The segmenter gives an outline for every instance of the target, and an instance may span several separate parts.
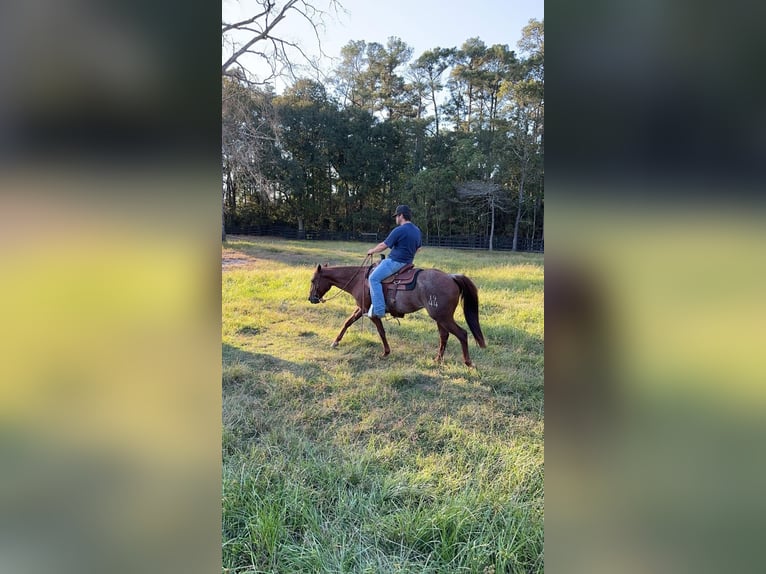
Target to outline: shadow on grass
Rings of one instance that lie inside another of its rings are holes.
[[[480,312],[480,324],[487,345],[487,349],[481,349],[472,335],[460,308],[456,310],[454,317],[459,326],[467,331],[469,352],[472,359],[479,361],[482,355],[499,351],[510,360],[514,354],[521,352],[527,355],[538,355],[542,358],[544,351],[544,339],[512,324],[488,324],[495,306],[488,306],[489,313],[483,308]],[[428,347],[430,359],[436,356],[439,344],[438,325],[422,310],[404,317],[400,325],[384,323],[393,355],[405,354],[421,360],[423,344]],[[449,335],[445,356],[445,364],[455,359],[462,363],[461,345],[455,336]],[[418,351],[409,350],[412,345],[417,345]],[[412,353],[421,353],[416,357]],[[375,333],[375,339],[380,342]]]
[[[247,365],[255,372],[287,372],[298,378],[309,380],[318,380],[326,376],[325,371],[316,364],[307,361],[301,362],[288,361],[268,354],[246,351],[226,343],[222,343],[222,359],[224,367],[228,365],[239,364]]]

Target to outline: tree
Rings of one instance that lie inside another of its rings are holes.
[[[385,47],[370,57],[370,70],[376,77],[379,86],[377,94],[379,110],[384,113],[384,117],[388,119],[395,119],[412,115],[410,103],[407,98],[408,92],[404,78],[398,73],[399,69],[407,65],[412,56],[413,49],[397,37],[389,37]]]
[[[478,73],[477,88],[478,88],[476,97],[479,101],[480,110],[479,127],[486,128],[491,132],[495,130],[499,111],[499,100],[504,86],[513,82],[514,77],[518,77],[518,64],[514,52],[509,50],[508,45],[495,44],[486,50]]]
[[[291,215],[297,222],[298,232],[305,232],[307,221],[314,225],[328,212],[332,184],[329,169],[328,141],[330,116],[336,112],[329,104],[324,86],[318,82],[303,79],[298,81],[275,100],[280,120],[279,157],[274,175],[281,184],[286,205],[290,208]]]
[[[284,20],[289,17],[302,18],[314,32],[321,53],[321,44],[318,33],[327,12],[343,8],[338,0],[327,0],[327,11],[320,9],[314,3],[307,0],[252,0],[255,5],[253,16],[237,22],[221,22],[222,50],[227,56],[222,65],[222,78],[241,84],[245,83],[266,85],[271,80],[287,71],[295,77],[295,64],[299,61],[307,62],[315,68],[316,66],[299,45],[280,36],[277,29]],[[270,74],[259,78],[248,72],[243,60],[249,55],[254,55],[270,69]],[[222,123],[222,147],[226,147],[226,140],[237,139],[236,133],[239,128],[237,122],[227,125],[225,119]],[[222,240],[226,241],[225,220],[226,205],[224,200],[222,204]],[[228,184],[232,184],[229,173],[223,179]],[[234,128],[235,134],[227,133],[227,128]],[[228,163],[224,158],[223,164],[225,172]]]
[[[308,0],[249,0],[254,6],[255,15],[237,22],[222,22],[222,48],[226,57],[222,65],[222,75],[264,84],[286,73],[292,77],[296,77],[297,65],[301,62],[317,69],[316,63],[309,57],[299,43],[287,39],[279,33],[281,23],[287,19],[302,20],[310,27],[316,39],[321,54],[323,55],[319,35],[325,17],[331,12],[336,12],[343,7],[338,0],[324,0],[327,8],[319,8],[316,3]],[[266,76],[257,77],[250,72],[244,62],[248,55],[254,55],[261,62],[267,65],[270,71]]]
[[[222,87],[222,159],[223,181],[222,226],[222,240],[225,241],[226,213],[233,217],[239,205],[254,200],[266,200],[265,194],[269,183],[263,167],[270,161],[268,158],[278,130],[277,120],[272,104],[274,94],[269,90],[258,89],[229,78],[223,78]]]
[[[522,37],[517,43],[520,53],[529,54],[530,60],[535,60],[535,64],[539,64],[535,79],[542,82],[543,78],[542,74],[543,68],[542,66],[544,58],[544,21],[539,21],[535,19],[530,19],[528,23],[522,30]]]
[[[508,89],[511,130],[509,141],[509,149],[518,161],[515,182],[518,193],[518,203],[513,236],[513,251],[517,249],[519,227],[524,207],[526,187],[532,180],[537,179],[542,183],[542,157],[544,141],[544,23],[532,19],[523,30],[523,36],[517,45],[530,56],[522,62],[519,81]],[[535,202],[535,210],[541,202]]]
[[[520,241],[538,239],[543,235],[544,142],[544,39],[542,22],[530,21],[519,44],[519,57],[505,45],[486,46],[479,38],[471,38],[460,47],[429,49],[408,67],[412,51],[402,40],[392,36],[385,45],[357,40],[344,46],[332,80],[294,79],[281,96],[252,82],[235,64],[224,77],[223,160],[225,224],[288,223],[306,231],[358,232],[388,229],[390,205],[406,202],[417,211],[426,235],[480,234],[489,237],[489,249],[495,249],[499,235],[514,235],[513,249],[523,248]]]
[[[413,49],[397,37],[389,37],[385,46],[377,42],[351,41],[341,49],[341,62],[336,69],[336,84],[341,99],[379,116],[385,120],[416,115],[417,104],[411,96],[412,87],[407,85],[403,76],[398,73],[410,60]]]
[[[374,107],[372,103],[373,96],[372,90],[367,84],[368,70],[367,51],[367,45],[364,40],[351,41],[341,49],[341,60],[334,72],[332,82],[335,86],[336,92],[344,107],[352,106],[372,112]]]
[[[478,200],[482,206],[484,205],[488,206],[491,225],[489,236],[489,251],[493,251],[493,242],[495,229],[496,211],[499,210],[505,211],[505,206],[506,202],[504,190],[502,185],[488,181],[472,181],[465,182],[457,186],[457,190],[460,197],[471,200]]]
[[[481,69],[487,50],[486,45],[477,36],[465,41],[459,50],[455,51],[453,59],[454,64],[451,73],[451,77],[448,83],[451,93],[451,105],[456,127],[461,128],[466,132],[471,132],[473,114],[477,98],[479,94],[481,79]]]
[[[453,190],[454,172],[448,164],[441,166],[437,166],[417,172],[411,179],[411,193],[412,197],[409,203],[414,207],[419,214],[420,227],[425,233],[426,237],[433,233],[440,235],[441,226],[447,211],[444,206],[448,199],[445,192]]]
[[[450,65],[450,60],[454,54],[454,49],[443,49],[438,47],[434,49],[426,51],[416,60],[412,66],[413,71],[416,77],[423,78],[422,81],[428,89],[434,114],[435,128],[435,135],[439,136],[439,106],[437,102],[437,95],[444,87],[441,81],[442,75]]]
[[[375,120],[370,112],[350,106],[338,112],[338,118],[331,136],[330,160],[332,168],[337,175],[337,184],[338,200],[341,204],[339,210],[343,216],[344,226],[347,230],[355,230],[364,226],[361,222],[361,214],[365,211],[369,198],[377,188],[377,182],[383,178],[376,171],[375,160],[380,154],[375,141]]]

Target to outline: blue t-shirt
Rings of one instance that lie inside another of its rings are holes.
[[[391,250],[389,257],[395,261],[403,263],[412,263],[417,249],[421,247],[421,232],[419,228],[411,222],[406,223],[398,226],[392,230],[384,242]]]

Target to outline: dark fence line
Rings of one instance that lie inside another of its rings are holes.
[[[275,225],[249,225],[236,227],[232,226],[226,228],[227,234],[237,234],[261,236],[272,236],[296,240],[356,241],[371,243],[376,243],[384,240],[387,234],[319,231],[299,231],[292,227]],[[489,244],[489,237],[476,235],[437,236],[429,236],[423,235],[423,246],[476,250],[488,250]],[[544,241],[540,239],[531,239],[519,237],[517,241],[517,251],[532,252],[544,252]],[[493,240],[493,250],[508,251],[512,250],[513,238],[506,236],[496,236]]]

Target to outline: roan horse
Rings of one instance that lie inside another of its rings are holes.
[[[425,308],[438,327],[440,342],[436,362],[442,361],[449,334],[453,334],[461,343],[463,360],[466,365],[472,366],[468,350],[468,333],[456,323],[453,316],[459,301],[462,297],[465,320],[480,348],[487,347],[479,324],[478,293],[476,286],[469,278],[463,275],[448,274],[436,269],[422,269],[417,277],[417,283],[414,289],[389,292],[387,284],[383,285],[387,311],[397,318]],[[358,307],[345,322],[340,332],[332,343],[332,348],[337,347],[349,327],[367,312],[370,302],[368,276],[371,266],[343,266],[331,267],[318,265],[313,276],[308,300],[314,305],[324,301],[323,296],[334,286],[352,295]],[[384,357],[391,353],[381,318],[372,318],[384,346]],[[395,300],[390,297],[393,292]]]

